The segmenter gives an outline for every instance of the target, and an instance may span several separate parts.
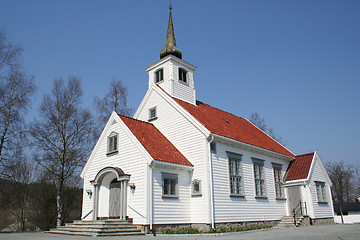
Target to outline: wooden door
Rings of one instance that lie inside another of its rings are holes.
[[[301,199],[300,186],[292,186],[294,187],[289,187],[287,188],[288,194],[288,199],[289,211],[290,215],[293,215],[293,209],[300,203]],[[301,214],[300,212],[299,214]]]
[[[116,178],[114,182],[113,180],[110,185],[109,207],[109,217],[112,218],[120,218],[121,201],[120,200],[121,198],[120,193],[121,195],[120,182],[116,181]]]

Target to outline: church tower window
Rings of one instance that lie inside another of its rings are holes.
[[[185,83],[187,83],[187,71],[185,69],[181,68],[180,67],[178,71],[179,73],[179,81]]]
[[[159,83],[159,82],[163,81],[164,77],[163,79],[163,70],[162,68],[158,70],[155,72],[155,83]]]

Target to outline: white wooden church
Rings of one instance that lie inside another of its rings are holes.
[[[133,224],[144,226],[151,229],[157,226],[181,224],[203,225],[214,229],[218,224],[233,223],[279,221],[284,216],[291,216],[301,208],[301,214],[309,217],[314,224],[324,221],[333,221],[334,214],[330,189],[331,183],[318,154],[314,152],[297,156],[269,136],[247,120],[196,100],[196,96],[194,72],[196,67],[182,59],[182,53],[176,45],[172,16],[170,11],[165,48],[160,53],[160,60],[145,68],[149,75],[147,92],[133,118],[127,117],[112,113],[81,174],[84,181],[82,220],[114,219],[132,219]]]

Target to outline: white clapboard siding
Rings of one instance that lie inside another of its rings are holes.
[[[173,84],[173,88],[172,90],[173,92],[172,96],[175,96],[174,97],[190,103],[194,104],[196,100],[193,78],[193,73],[190,69],[183,66],[175,62],[172,67],[173,67],[174,79]],[[188,71],[187,75],[187,79],[188,83],[186,84],[183,83],[178,80],[178,70],[180,66]]]
[[[147,163],[144,157],[134,144],[129,137],[122,129],[118,123],[111,125],[106,134],[108,136],[113,131],[118,132],[118,154],[110,156],[106,156],[107,150],[107,138],[105,137],[98,148],[90,165],[87,170],[86,175],[84,178],[84,190],[91,189],[94,191],[90,181],[94,179],[97,173],[102,169],[106,167],[118,167],[122,169],[125,174],[131,175],[130,182],[135,184],[136,189],[131,191],[128,187],[128,208],[127,212],[129,217],[133,219],[135,224],[146,224],[146,201],[146,190],[147,192],[145,181],[146,179]],[[92,198],[90,198],[84,191],[82,217],[84,217],[88,212],[92,210],[93,206]],[[92,218],[92,213],[86,219],[88,220]]]
[[[164,80],[158,83],[159,86],[167,92],[171,92],[172,86],[171,81],[168,80],[172,78],[173,72],[171,71],[170,64],[172,64],[168,61],[151,70],[148,72],[149,76],[149,89],[152,85],[156,84],[155,81],[155,72],[159,70],[159,69],[163,69],[163,76]]]
[[[191,178],[191,181],[195,179],[201,180],[201,184],[202,196],[190,197],[192,217],[191,222],[196,223],[208,223],[209,219],[209,201],[208,199],[209,195],[207,190],[209,187],[208,183],[206,150],[205,140],[206,142],[205,136],[188,120],[181,114],[158,93],[156,91],[152,91],[139,114],[137,118],[144,121],[148,121],[148,110],[156,105],[157,111],[157,120],[151,121],[162,133],[194,166]],[[161,209],[158,211],[166,211],[166,209]],[[181,219],[178,221],[183,221],[186,219]],[[165,97],[171,98],[166,95]],[[188,182],[190,188],[190,181],[189,183]]]
[[[276,200],[276,196],[272,163],[282,164],[282,173],[284,174],[288,166],[288,161],[277,159],[271,156],[254,152],[238,147],[226,144],[222,142],[217,142],[217,153],[213,155],[213,171],[214,191],[215,213],[215,222],[232,222],[253,221],[276,220],[280,220],[282,216],[287,214],[287,207],[286,200]],[[245,192],[245,197],[230,197],[229,175],[228,166],[228,157],[226,151],[232,152],[242,155],[243,185]],[[255,188],[252,157],[253,158],[264,160],[265,179],[267,198],[263,199],[255,198]]]
[[[186,170],[173,169],[169,168],[161,168],[155,167],[153,170],[153,182],[154,186],[153,191],[153,218],[154,224],[170,224],[191,223],[191,203],[190,180],[190,172]],[[162,197],[163,186],[162,179],[162,173],[167,173],[176,174],[178,178],[178,198],[170,198]]]
[[[159,69],[163,69],[164,77],[163,81],[159,82],[158,85],[169,94],[174,97],[190,103],[195,104],[196,99],[195,92],[193,74],[195,67],[188,63],[182,60],[178,59],[177,60],[172,57],[169,59],[161,61],[154,65],[154,66],[147,70],[149,74],[149,88],[156,84],[155,81],[155,74]],[[187,72],[187,83],[179,82],[179,68],[184,68]]]
[[[332,199],[331,195],[330,184],[328,181],[328,177],[327,179],[320,159],[316,156],[315,161],[313,166],[312,171],[310,174],[309,183],[310,191],[312,202],[312,210],[311,217],[316,218],[330,218],[334,216],[333,211]],[[315,181],[324,182],[325,182],[326,200],[327,203],[318,203],[318,201]]]

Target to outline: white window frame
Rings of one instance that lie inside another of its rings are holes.
[[[180,82],[184,84],[188,84],[188,72],[185,68],[179,67],[178,70],[178,74],[179,82]]]
[[[107,154],[111,154],[119,152],[118,151],[118,133],[114,132],[110,132],[112,133],[108,136],[107,143]]]
[[[157,118],[157,108],[156,106],[149,109],[149,119],[148,121],[156,120]]]
[[[178,198],[178,175],[176,174],[162,172],[162,197],[169,198]]]
[[[192,196],[200,196],[202,195],[201,186],[201,180],[195,179],[194,181],[193,179],[191,186],[191,190]],[[198,185],[198,187],[194,186],[197,185]],[[198,188],[198,190],[195,189]]]
[[[163,68],[159,68],[161,69],[156,70],[154,74],[154,81],[156,84],[160,83],[164,81],[164,72]]]
[[[282,164],[272,163],[273,167],[274,181],[275,193],[276,199],[285,199],[285,193],[282,180]]]
[[[228,162],[229,182],[229,193],[231,197],[243,197],[245,196],[243,180],[243,174],[242,159],[242,155],[229,152],[227,152],[228,158]]]
[[[325,203],[326,205],[327,201],[327,197],[326,190],[325,186],[326,186],[325,182],[321,182],[315,181],[316,191],[317,195],[318,203]]]
[[[264,162],[266,161],[259,159],[257,159],[253,158],[253,166],[254,176],[255,196],[257,198],[267,198],[266,187]]]

